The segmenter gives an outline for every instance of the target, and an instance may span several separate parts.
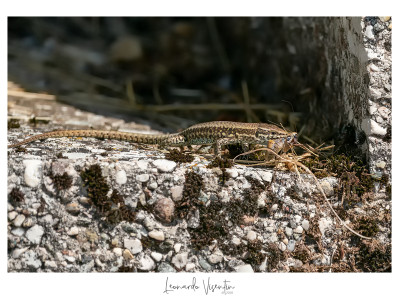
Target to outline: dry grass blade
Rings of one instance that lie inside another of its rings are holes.
[[[267,148],[262,148],[253,150],[237,155],[233,160],[235,163],[236,158],[242,155],[245,155],[253,153],[257,151],[267,151],[275,155],[276,158],[278,158],[277,162],[286,163],[290,165],[294,165],[297,173],[301,181],[300,175],[297,168],[299,167],[312,176],[317,186],[325,201],[329,207],[332,212],[342,225],[351,232],[361,238],[370,240],[373,238],[364,236],[360,234],[348,226],[339,216],[333,208],[326,196],[322,188],[314,174],[304,165],[297,159],[289,158],[285,158],[280,155],[271,149]],[[251,166],[261,165],[265,165],[264,161],[263,163],[257,164]]]

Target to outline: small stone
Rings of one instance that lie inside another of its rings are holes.
[[[235,267],[235,271],[239,273],[254,273],[254,270],[252,268],[250,264],[246,264],[244,265],[240,265],[242,266]]]
[[[380,161],[376,163],[376,167],[383,169],[385,168],[386,164],[385,162],[381,161]]]
[[[287,246],[287,250],[291,252],[294,251],[295,247],[295,243],[296,244],[294,240],[290,240]]]
[[[67,232],[68,235],[70,236],[74,236],[78,235],[79,231],[79,228],[75,226],[71,227]]]
[[[365,34],[368,39],[374,39],[373,26],[369,25],[370,26],[367,26],[365,30]]]
[[[13,235],[18,236],[23,236],[25,232],[25,230],[23,228],[19,227],[16,228],[11,231],[11,232]]]
[[[57,267],[57,265],[55,261],[50,261],[46,260],[44,264],[45,266],[45,268],[56,269]]]
[[[176,165],[176,163],[172,161],[164,159],[157,159],[159,160],[155,160],[153,163],[160,172],[171,172],[175,169]]]
[[[113,249],[113,253],[114,253],[118,256],[122,256],[123,254],[123,252],[121,248],[117,247]]]
[[[227,169],[226,171],[230,177],[234,179],[235,178],[238,176],[238,171],[234,169]]]
[[[127,181],[127,176],[125,171],[123,170],[121,170],[116,173],[115,178],[117,184],[122,185],[126,183]]]
[[[140,170],[141,169],[143,171],[148,171],[148,161],[144,160],[141,160],[137,162],[137,164]]]
[[[194,269],[195,269],[196,265],[193,263],[188,263],[185,268],[186,272],[188,272]]]
[[[374,135],[382,136],[386,135],[387,131],[385,128],[381,127],[378,123],[373,120],[370,120],[370,130],[371,134],[376,134]]]
[[[303,231],[303,227],[301,226],[297,226],[294,230],[295,233],[301,234]]]
[[[8,217],[9,221],[11,221],[15,219],[18,214],[16,211],[12,211],[8,213]]]
[[[213,254],[212,254],[207,257],[208,262],[212,263],[210,264],[215,264],[219,263],[223,260],[223,256],[222,252],[217,252]]]
[[[70,213],[72,215],[78,215],[80,213],[80,209],[78,203],[73,202],[66,204],[66,211]]]
[[[171,197],[173,201],[180,201],[182,199],[183,191],[183,186],[175,186],[171,188]]]
[[[176,271],[172,266],[165,262],[161,262],[158,268],[158,271],[161,273],[176,273]]]
[[[26,217],[22,214],[19,214],[14,220],[13,222],[14,226],[19,227],[21,226],[24,221]]]
[[[161,253],[156,252],[152,252],[151,255],[152,258],[157,262],[161,261],[161,260],[163,256]]]
[[[318,222],[320,231],[322,234],[323,236],[324,234],[326,229],[332,225],[332,220],[325,218],[321,218]]]
[[[155,264],[153,260],[147,254],[139,259],[139,262],[138,269],[144,271],[148,271],[152,270],[155,266]]]
[[[28,230],[25,235],[29,241],[35,244],[39,244],[44,233],[44,231],[43,227],[39,225],[35,225]]]
[[[143,183],[148,182],[150,178],[149,174],[144,173],[146,174],[141,174],[136,176],[136,180]]]
[[[93,243],[98,241],[98,237],[97,233],[94,230],[88,229],[85,232],[85,234],[89,241]]]
[[[26,218],[22,225],[23,227],[28,228],[33,226],[35,222],[34,222],[32,218],[28,217],[29,218]]]
[[[148,233],[149,237],[150,237],[154,239],[159,241],[163,241],[165,238],[164,232],[162,231],[157,230],[153,230]]]
[[[182,244],[181,243],[177,243],[174,245],[174,249],[177,254],[180,250],[182,246]]]
[[[248,232],[246,236],[247,240],[252,241],[254,241],[257,237],[257,236],[256,232],[255,232],[251,230],[249,231]]]
[[[370,70],[374,72],[376,72],[380,71],[379,67],[372,63],[369,65]]]
[[[212,270],[212,266],[204,259],[203,258],[199,258],[199,263],[202,268],[207,271],[208,271]]]
[[[308,220],[304,220],[303,219],[302,224],[303,229],[307,231],[309,228],[309,221]]]
[[[157,182],[154,181],[148,184],[148,188],[151,190],[156,190],[158,186]]]
[[[22,259],[25,263],[30,269],[34,270],[38,269],[42,265],[41,261],[37,258],[37,253],[36,253],[32,250],[30,250],[25,253],[24,254],[23,259]]]
[[[164,198],[160,200],[155,204],[154,208],[154,212],[156,216],[159,220],[163,222],[168,223],[172,222],[174,215],[175,205],[173,201],[169,198]]]
[[[25,160],[24,159],[23,164],[25,166],[24,175],[24,180],[26,184],[30,187],[37,187],[39,184],[41,180],[42,175],[41,171],[42,161],[38,160]]]
[[[66,260],[71,263],[74,263],[76,260],[76,258],[72,256],[66,255],[64,256],[65,260]]]
[[[186,252],[184,253],[176,254],[172,259],[172,264],[178,269],[182,269],[187,263],[187,259],[188,253]]]
[[[379,17],[379,18],[382,22],[386,22],[390,20],[392,18],[390,16],[387,16],[383,17]]]
[[[12,257],[15,259],[19,258],[21,255],[29,249],[29,247],[24,247],[26,248],[15,249],[12,253]]]
[[[332,186],[329,182],[325,181],[322,181],[320,184],[326,196],[329,197],[334,195],[334,190]]]
[[[124,239],[124,247],[128,249],[132,254],[136,254],[142,251],[143,248],[142,247],[141,241],[137,239]]]
[[[286,246],[283,242],[279,242],[278,245],[278,250],[279,248],[282,252],[286,250]]]
[[[293,233],[293,229],[289,227],[286,227],[285,230],[286,235],[290,237]]]
[[[130,260],[134,258],[133,254],[127,249],[125,249],[122,254],[122,256],[123,256],[125,260]]]
[[[271,211],[276,211],[278,208],[278,204],[273,204],[271,208]]]
[[[241,242],[240,238],[237,237],[233,237],[232,239],[232,243],[237,246],[240,245]]]
[[[143,224],[148,231],[152,231],[155,227],[156,224],[155,223],[151,218],[147,217],[145,217],[144,221],[143,219]]]

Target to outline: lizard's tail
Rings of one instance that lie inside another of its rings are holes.
[[[8,148],[12,148],[20,146],[37,140],[41,140],[49,138],[72,137],[89,137],[109,139],[115,139],[119,140],[130,141],[134,143],[155,144],[163,144],[167,141],[175,140],[179,139],[179,134],[159,134],[155,135],[123,132],[116,131],[94,130],[59,130],[45,133],[33,136],[22,141],[14,144],[8,145]]]

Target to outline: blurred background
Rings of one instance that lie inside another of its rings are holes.
[[[250,122],[272,122],[298,132],[310,142],[318,142],[333,136],[329,121],[318,108],[318,100],[323,93],[327,70],[323,45],[317,37],[318,29],[314,20],[305,18],[258,18],[242,17],[222,18],[206,17],[202,18],[146,17],[119,18],[109,17],[74,17],[70,18],[10,17],[8,21],[8,84],[25,91],[54,95],[56,100],[95,113],[152,125],[155,129],[173,132],[199,122],[222,120]]]

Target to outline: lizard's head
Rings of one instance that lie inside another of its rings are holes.
[[[277,126],[269,124],[259,124],[256,132],[256,136],[260,143],[266,145],[275,151],[279,152],[280,150],[287,151],[291,145],[297,143],[297,132],[289,132]]]

